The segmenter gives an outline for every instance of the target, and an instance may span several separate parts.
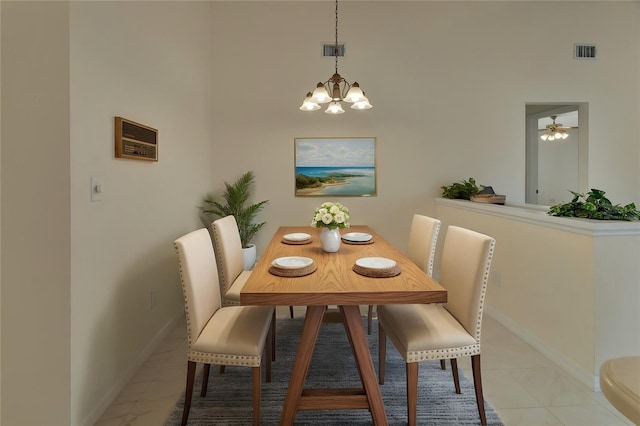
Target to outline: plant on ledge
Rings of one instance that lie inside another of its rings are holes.
[[[592,189],[586,195],[572,191],[570,191],[574,196],[571,202],[562,204],[558,204],[550,207],[548,214],[552,216],[571,217],[583,218],[601,220],[621,220],[628,221],[640,219],[640,211],[636,209],[635,204],[631,203],[624,206],[618,204],[613,205],[609,199],[604,196],[605,191],[597,189]]]
[[[206,206],[200,208],[204,214],[225,217],[232,214],[236,220],[243,248],[248,248],[252,240],[256,234],[267,222],[254,223],[254,218],[268,200],[258,202],[258,203],[247,205],[254,180],[254,175],[252,171],[248,171],[232,184],[225,183],[226,188],[222,196],[224,203],[215,200],[210,197],[205,198]]]
[[[482,190],[482,187],[477,186],[474,178],[469,178],[469,181],[463,180],[461,183],[457,182],[449,186],[442,186],[442,197],[452,199],[463,199],[470,200],[471,196],[475,195]]]

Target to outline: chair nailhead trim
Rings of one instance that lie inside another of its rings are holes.
[[[180,278],[181,280],[181,286],[184,300],[187,300],[187,293],[184,284],[184,278],[183,267],[177,244],[174,243],[174,248],[177,254]],[[188,309],[186,302],[185,305],[185,312],[187,331],[188,331],[187,335],[188,347],[190,348],[192,344],[191,337],[191,329],[192,325],[191,324],[190,313]]]
[[[434,350],[410,352],[406,353],[406,362],[417,362],[429,360],[434,360],[455,358],[480,354],[480,344],[474,344],[474,345],[457,348],[451,348]]]
[[[195,351],[188,351],[188,360],[196,362],[200,362],[212,364],[244,366],[259,367],[261,363],[261,356],[246,356],[222,354],[203,353]]]

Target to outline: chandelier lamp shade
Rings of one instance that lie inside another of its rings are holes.
[[[551,116],[553,123],[546,125],[546,132],[542,134],[540,138],[544,141],[548,141],[561,140],[567,139],[569,136],[568,132],[565,129],[560,123],[556,123],[555,121],[557,117],[555,114]]]
[[[329,79],[324,82],[318,82],[313,92],[308,92],[302,104],[299,109],[303,111],[316,111],[321,109],[321,104],[329,104],[324,112],[330,114],[341,114],[345,112],[342,105],[343,102],[350,103],[352,109],[361,110],[371,109],[373,107],[356,81],[352,85],[338,73],[338,1],[336,0],[335,7],[335,72]]]

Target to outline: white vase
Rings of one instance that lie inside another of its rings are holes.
[[[339,228],[332,229],[326,228],[322,228],[320,235],[320,239],[323,250],[327,252],[336,252],[339,250],[341,242],[341,236]]]
[[[256,246],[250,243],[248,248],[242,248],[243,256],[243,264],[244,262],[243,269],[246,270],[252,270],[256,262],[257,253],[256,252]]]

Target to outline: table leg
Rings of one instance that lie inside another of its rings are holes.
[[[280,425],[293,425],[302,393],[304,384],[308,371],[313,352],[324,314],[328,306],[308,306],[306,312],[303,328],[298,348],[295,359],[280,421]]]
[[[340,309],[343,315],[345,327],[351,343],[354,353],[363,385],[367,396],[372,417],[375,425],[388,425],[388,422],[376,376],[369,348],[366,340],[360,312],[358,305],[341,305]]]

